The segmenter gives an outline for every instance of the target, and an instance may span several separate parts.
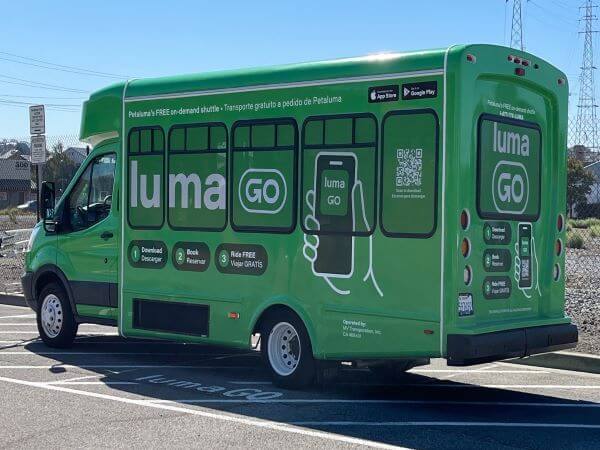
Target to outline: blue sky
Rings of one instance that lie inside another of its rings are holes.
[[[78,74],[19,64],[13,60],[43,65],[11,55],[18,55],[59,64],[130,77],[145,77],[326,59],[385,51],[443,47],[457,43],[484,43],[509,44],[512,1],[506,6],[505,0],[421,0],[417,2],[402,1],[306,0],[302,2],[280,1],[189,1],[179,0],[161,1],[147,0],[57,1],[3,1],[0,52],[0,138],[28,136],[28,111],[25,104],[10,104],[5,102],[39,102],[67,106],[47,111],[47,135],[77,134],[79,128],[81,103],[85,95],[118,79]],[[569,75],[572,92],[576,94],[583,39],[578,33],[579,0],[524,0],[524,37],[526,49],[558,66]],[[54,89],[16,85],[23,82],[14,78],[52,85]],[[32,96],[57,97],[41,99]]]

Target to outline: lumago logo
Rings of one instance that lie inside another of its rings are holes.
[[[273,169],[248,169],[243,174],[240,179],[238,190],[239,198],[241,204],[245,211],[252,213],[265,214],[276,214],[281,211],[285,203],[287,196],[287,187],[285,179],[283,175],[279,170]]]
[[[493,199],[496,210],[501,213],[521,214],[526,210],[529,197],[529,180],[527,170],[524,164],[519,162],[503,160],[498,162],[494,170],[492,179],[493,187]],[[520,157],[529,157],[530,153],[530,140],[528,134],[498,129],[498,124],[494,123],[493,151],[498,153]]]
[[[529,182],[527,172],[525,166],[521,163],[509,161],[500,161],[496,166],[493,176],[493,198],[495,207],[498,212],[503,213],[522,214],[526,209],[528,201],[529,189]]]

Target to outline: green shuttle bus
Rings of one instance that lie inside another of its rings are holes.
[[[93,149],[55,206],[53,183],[42,185],[43,221],[35,227],[28,246],[23,284],[28,304],[36,311],[40,336],[49,346],[70,346],[81,323],[113,324],[125,338],[152,338],[249,348],[258,334],[262,354],[277,384],[293,387],[306,385],[340,361],[357,362],[389,375],[440,356],[453,365],[465,365],[573,347],[577,341],[577,329],[564,314],[567,96],[566,74],[532,54],[494,45],[461,45],[443,49],[379,55],[256,69],[126,81],[95,92],[84,105],[80,136]]]

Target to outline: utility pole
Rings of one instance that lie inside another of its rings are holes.
[[[584,22],[584,30],[579,32],[584,35],[584,46],[580,77],[579,78],[579,92],[575,130],[575,135],[574,144],[583,145],[593,151],[598,151],[598,129],[596,109],[598,106],[595,100],[594,71],[596,70],[593,60],[593,34],[598,32],[593,29],[593,23],[598,19],[594,12],[597,7],[591,0],[586,0],[584,5],[579,8],[583,13],[581,20]]]
[[[512,15],[511,36],[511,41],[510,46],[515,49],[524,50],[523,39],[522,19],[522,15],[521,0],[513,0],[513,11]]]

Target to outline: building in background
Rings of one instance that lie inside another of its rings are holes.
[[[596,181],[592,184],[590,193],[586,195],[588,205],[589,204],[600,204],[600,160],[583,167],[584,169],[593,174]]]
[[[17,153],[12,153],[9,155],[5,154],[0,157],[0,210],[17,206],[35,198],[35,194],[32,190],[31,179],[30,163],[27,158]]]
[[[65,151],[64,149],[65,156],[78,166],[82,164],[85,159],[87,155],[87,149],[83,147],[68,147]]]

